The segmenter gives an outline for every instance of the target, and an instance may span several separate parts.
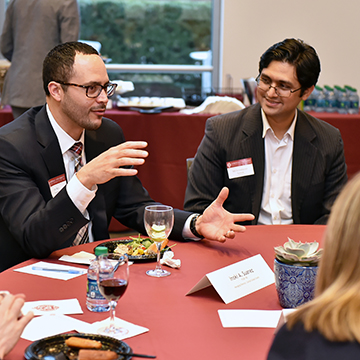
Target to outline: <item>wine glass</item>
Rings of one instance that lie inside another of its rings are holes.
[[[149,235],[150,239],[156,242],[157,248],[157,264],[155,269],[146,271],[146,274],[150,276],[157,277],[163,277],[168,276],[172,273],[162,268],[160,262],[160,257],[161,245],[163,241],[167,238],[172,229],[174,221],[174,214],[172,206],[160,205],[150,205],[145,207],[144,218],[144,222],[147,233]]]
[[[98,256],[98,264],[97,281],[100,293],[109,301],[110,309],[110,324],[104,326],[97,330],[99,334],[114,336],[125,335],[129,332],[124,328],[116,326],[115,321],[115,310],[117,303],[120,298],[125,293],[128,283],[129,274],[128,257],[127,255],[120,255],[112,253],[109,253]]]

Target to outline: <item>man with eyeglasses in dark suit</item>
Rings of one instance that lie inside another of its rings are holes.
[[[260,58],[257,82],[257,97],[258,103],[239,111],[213,117],[207,120],[205,134],[189,172],[184,207],[188,211],[202,212],[214,199],[218,191],[224,186],[229,187],[230,195],[223,205],[229,212],[251,212],[256,218],[249,223],[254,224],[325,224],[335,199],[347,180],[346,167],[342,139],[339,130],[324,122],[298,109],[300,102],[307,99],[315,87],[320,71],[320,61],[314,48],[300,40],[286,39],[269,48]]]
[[[89,45],[79,42],[71,42],[57,46],[48,53],[43,63],[43,81],[47,102],[45,106],[35,107],[0,129],[0,271],[32,257],[40,258],[47,257],[52,251],[84,242],[109,239],[108,227],[112,216],[130,228],[146,235],[143,220],[145,206],[155,203],[137,177],[137,169],[132,167],[142,165],[147,157],[146,142],[138,141],[126,142],[121,128],[114,122],[104,117],[108,98],[114,93],[116,86],[110,82],[104,63],[96,50]],[[228,189],[222,189],[217,200],[201,215],[174,209],[174,226],[169,238],[174,240],[189,239],[200,240],[203,236],[210,240],[223,242],[228,238],[233,238],[236,231],[245,231],[244,227],[234,223],[254,218],[252,214],[230,214],[221,207],[228,194]]]

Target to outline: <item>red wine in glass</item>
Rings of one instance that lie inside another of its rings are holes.
[[[97,331],[99,334],[115,336],[116,337],[121,337],[127,334],[129,330],[121,325],[119,327],[115,322],[115,309],[118,301],[124,294],[128,285],[129,272],[128,261],[128,255],[121,256],[111,253],[98,256],[98,264],[97,281],[99,289],[103,296],[109,301],[110,309],[110,318],[109,324],[102,325]]]
[[[109,279],[105,279],[100,281],[99,285],[99,289],[103,296],[109,301],[118,301],[125,292],[127,287],[127,281],[123,279],[111,278]]]

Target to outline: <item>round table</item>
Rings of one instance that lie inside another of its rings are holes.
[[[130,266],[130,279],[128,289],[116,308],[116,316],[130,322],[148,328],[149,332],[125,340],[132,348],[134,352],[156,355],[158,360],[208,359],[230,359],[239,358],[255,360],[265,359],[274,335],[274,329],[264,328],[223,328],[218,315],[218,309],[246,309],[281,310],[273,284],[226,305],[212,286],[187,296],[185,294],[206,274],[260,253],[269,266],[273,270],[274,254],[273,248],[286,242],[288,236],[296,241],[309,242],[316,240],[321,243],[326,226],[315,225],[284,225],[260,226],[248,226],[245,233],[237,234],[235,239],[220,243],[205,240],[198,242],[178,242],[173,249],[176,259],[181,259],[182,264],[180,269],[171,269],[171,276],[164,278],[152,278],[146,275],[145,271],[156,266],[153,262],[136,263]],[[12,293],[24,292],[28,301],[78,298],[84,314],[71,316],[90,323],[109,317],[109,313],[92,313],[86,309],[86,275],[66,281],[42,277],[12,271],[16,268],[35,263],[38,259],[32,259],[0,273],[0,290],[8,290]],[[57,260],[63,254],[72,254],[81,250],[92,252],[97,243],[90,243],[57,251],[44,261],[64,263]],[[7,360],[23,359],[24,350],[31,343],[21,338],[14,350],[7,356]]]

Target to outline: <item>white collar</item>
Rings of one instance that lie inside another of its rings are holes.
[[[273,133],[274,136],[276,136],[273,130],[269,124],[265,113],[262,108],[261,111],[263,127],[263,130],[262,137],[265,138],[266,134],[269,130]],[[294,140],[295,124],[296,126],[297,117],[297,113],[298,115],[297,109],[295,109],[295,115],[293,120],[290,126],[284,135],[285,138],[286,134],[287,134],[290,136],[291,140]]]

